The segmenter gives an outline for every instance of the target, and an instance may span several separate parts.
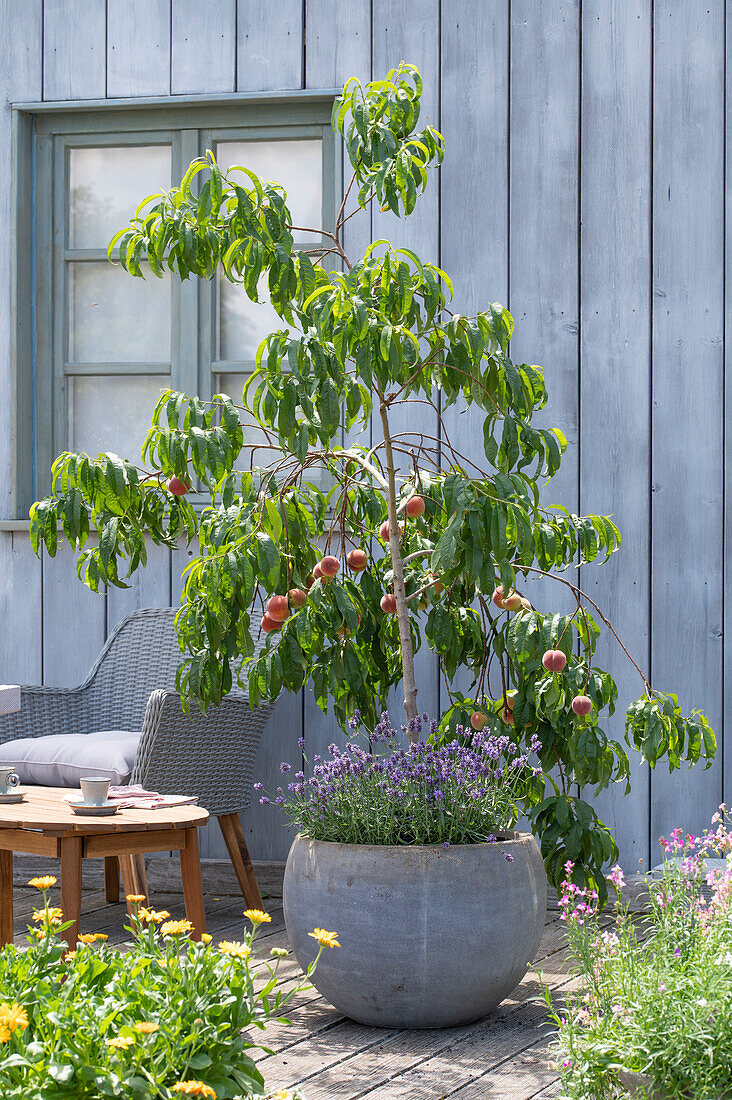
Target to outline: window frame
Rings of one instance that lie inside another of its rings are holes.
[[[221,140],[270,140],[315,137],[323,141],[322,179],[324,227],[333,223],[342,186],[342,158],[340,144],[329,125],[336,90],[287,94],[212,96],[13,104],[13,263],[11,288],[14,324],[11,366],[14,385],[12,494],[14,519],[26,516],[31,502],[50,490],[50,464],[68,441],[68,379],[79,376],[170,376],[170,386],[211,398],[219,374],[251,372],[251,361],[216,359],[218,280],[171,280],[171,363],[70,364],[68,355],[68,282],[65,269],[70,262],[88,262],[95,258],[68,248],[68,149],[79,146],[170,144],[172,184],[179,180],[188,163]]]

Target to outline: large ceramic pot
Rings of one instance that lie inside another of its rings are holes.
[[[464,1024],[487,1015],[522,979],[538,948],[546,915],[547,885],[539,847],[531,834],[514,833],[502,842],[460,846],[375,846],[319,842],[298,834],[289,853],[284,880],[284,913],[289,940],[299,964],[305,970],[315,957],[318,945],[308,934],[316,926],[339,933],[340,949],[325,949],[312,980],[316,988],[339,1011],[357,1021],[380,1026],[426,1028]]]

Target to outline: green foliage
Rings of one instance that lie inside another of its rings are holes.
[[[249,1052],[259,1044],[252,1038],[299,991],[295,988],[285,993],[275,988],[279,957],[248,960],[190,940],[187,934],[173,934],[144,917],[146,910],[131,919],[131,948],[126,952],[80,942],[72,958],[59,934],[68,925],[58,924],[58,914],[48,907],[37,911],[42,923],[29,932],[27,948],[6,945],[0,954],[0,1086],[5,1100],[72,1100],[123,1097],[127,1100],[174,1100],[182,1094],[174,1087],[182,1081],[200,1081],[210,1089],[205,1095],[242,1100],[265,1093],[264,1081]],[[22,1010],[16,1026],[2,1026],[8,1006]],[[242,949],[251,950],[257,929],[242,934]]]
[[[176,621],[183,657],[177,682],[185,704],[216,705],[236,683],[246,689],[253,704],[306,686],[343,727],[356,709],[373,730],[393,688],[402,681],[409,721],[417,711],[411,684],[414,651],[425,644],[439,655],[451,698],[441,722],[445,736],[480,708],[499,727],[510,709],[517,739],[541,741],[545,782],[528,785],[526,802],[553,878],[569,854],[603,890],[602,866],[614,853],[613,841],[586,801],[569,792],[628,781],[628,755],[601,727],[617,703],[615,684],[593,659],[602,613],[575,585],[559,576],[578,604],[574,615],[543,614],[527,602],[507,612],[490,599],[497,583],[509,594],[533,575],[551,576],[607,559],[621,544],[611,516],[579,516],[541,502],[540,489],[558,470],[566,444],[562,433],[533,423],[548,399],[541,368],[512,361],[509,348],[515,322],[497,302],[468,317],[452,310],[450,277],[409,250],[378,240],[353,264],[341,244],[346,200],[331,231],[308,226],[324,246],[309,253],[296,249],[286,192],[242,167],[223,173],[211,152],[191,164],[179,187],[143,200],[130,223],[113,238],[109,252],[132,276],[141,277],[145,260],[153,274],[212,279],[219,270],[255,302],[262,277],[283,325],[264,339],[240,406],[221,394],[210,403],[168,390],[157,403],[142,455],[143,469],[113,455],[61,455],[53,465],[53,495],[31,508],[31,537],[35,549],[56,553],[58,529],[78,552],[79,575],[92,588],[122,584],[145,560],[145,534],[157,544],[196,543]],[[408,216],[443,156],[444,141],[431,127],[419,127],[421,81],[415,69],[403,64],[382,82],[349,81],[334,105],[333,125],[344,141],[357,185],[357,210],[373,203]],[[626,738],[651,766],[666,758],[671,769],[715,755],[714,735],[702,714],[684,718],[674,697],[654,691],[644,677],[644,694],[628,711]],[[481,410],[486,469],[480,469],[453,444],[442,420],[443,409],[455,402]],[[297,588],[308,597],[262,645],[255,610]],[[342,431],[368,426],[375,403],[384,435],[371,447],[336,445]],[[257,447],[244,442],[239,417],[243,411],[263,427],[262,439],[281,456],[260,468]],[[388,543],[380,527],[416,494],[424,498],[424,514],[410,518],[402,509],[400,537]],[[336,578],[311,579],[324,550],[342,562]],[[167,490],[172,476],[198,487],[197,507]],[[568,660],[562,673],[547,673],[541,659],[548,648],[561,648]],[[343,567],[350,547],[364,548],[368,565],[360,573]],[[409,405],[440,420],[440,439],[428,435]],[[391,435],[390,418],[399,407],[416,430]],[[461,668],[473,675],[468,697],[452,686]],[[593,708],[582,718],[571,709],[575,696],[588,695]],[[394,594],[396,614],[381,612],[380,599]]]

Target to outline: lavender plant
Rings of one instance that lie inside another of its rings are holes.
[[[722,805],[705,836],[683,836],[680,829],[661,842],[668,856],[661,881],[652,885],[650,918],[639,922],[619,902],[624,875],[617,867],[608,876],[619,892],[615,927],[603,929],[598,915],[597,892],[571,882],[575,869],[570,860],[560,902],[581,984],[563,1012],[554,1011],[553,1018],[560,1028],[554,1050],[565,1100],[612,1100],[624,1085],[635,1089],[634,1095],[677,1100],[700,1100],[731,1095],[732,1083],[732,833]],[[706,860],[727,856],[724,870],[710,870]]]
[[[354,741],[347,744],[345,751],[331,743],[328,758],[315,755],[309,777],[303,770],[293,772],[291,763],[282,762],[281,772],[293,778],[272,797],[262,793],[260,803],[279,805],[292,823],[314,840],[381,845],[435,845],[470,844],[494,841],[513,828],[519,816],[519,804],[526,796],[528,786],[541,781],[541,767],[532,765],[530,757],[542,749],[536,737],[524,751],[508,735],[493,735],[457,726],[455,739],[444,745],[421,739],[426,728],[433,738],[439,725],[424,713],[398,732],[384,711],[367,748]],[[357,711],[348,724],[353,732],[360,728],[360,715]],[[400,734],[410,734],[410,741],[403,747]],[[256,783],[255,790],[264,791],[263,783]]]

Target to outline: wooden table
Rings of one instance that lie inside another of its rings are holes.
[[[121,809],[113,816],[89,817],[75,815],[64,799],[72,792],[67,788],[23,786],[26,801],[13,805],[0,805],[0,946],[13,940],[13,851],[60,859],[61,908],[65,919],[74,922],[64,934],[70,946],[74,948],[78,936],[81,904],[82,862],[84,858],[105,858],[105,895],[110,902],[119,901],[119,876],[121,871],[125,894],[147,894],[143,853],[179,850],[186,915],[196,928],[192,938],[198,939],[206,929],[197,830],[208,822],[209,812],[195,805],[153,810]]]

